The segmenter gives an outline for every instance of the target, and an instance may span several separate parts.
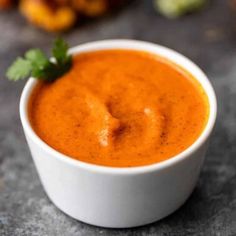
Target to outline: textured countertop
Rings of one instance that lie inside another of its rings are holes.
[[[136,0],[120,12],[110,17],[106,17],[98,21],[84,24],[63,35],[72,46],[88,41],[111,38],[131,38],[150,41],[164,45],[179,51],[193,60],[206,72],[215,88],[218,100],[219,112],[217,121],[205,162],[196,188],[191,196],[184,206],[172,215],[160,221],[150,225],[133,229],[115,230],[94,227],[72,219],[61,212],[50,202],[41,185],[32,160],[24,137],[19,118],[18,109],[19,98],[25,82],[11,83],[4,78],[4,71],[11,61],[26,50],[36,46],[48,50],[55,35],[46,33],[29,26],[21,16],[15,11],[0,13],[0,168],[0,236],[19,236],[23,235],[44,236],[64,235],[69,236],[81,236],[104,235],[121,236],[141,235],[180,236],[184,235],[209,236],[213,235],[222,236],[236,236],[236,65],[236,18],[228,8],[226,0],[214,0],[204,11],[174,21],[168,20],[155,13],[149,0]]]

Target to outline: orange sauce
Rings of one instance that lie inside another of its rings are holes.
[[[193,76],[182,68],[164,58],[144,52],[127,50],[105,50],[76,55],[73,59],[73,68],[64,76],[52,83],[40,83],[34,90],[30,98],[28,113],[33,128],[39,137],[50,146],[60,152],[78,160],[99,165],[117,167],[130,167],[147,165],[163,161],[172,157],[188,148],[199,136],[207,123],[209,111],[208,99],[202,87]]]

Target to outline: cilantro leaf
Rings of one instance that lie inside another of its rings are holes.
[[[59,65],[65,63],[69,60],[70,60],[70,57],[67,52],[68,50],[68,45],[65,41],[60,38],[57,38],[54,43],[54,46],[52,50],[52,54],[56,60],[56,61]]]
[[[31,75],[35,78],[38,79],[51,82],[55,80],[60,77],[68,71],[70,70],[72,63],[72,59],[70,55],[68,55],[68,44],[61,39],[56,39],[52,50],[53,58],[55,60],[51,60],[39,49],[32,49],[26,52],[24,58],[18,58],[10,67],[7,71],[6,76],[9,78],[7,79],[16,81],[20,79],[23,79]]]
[[[51,63],[43,52],[39,49],[30,49],[32,50],[27,51],[25,55],[25,57],[27,60],[31,62],[32,66],[32,73],[31,71],[32,76],[39,79],[43,79],[47,80],[48,76],[48,67],[49,67]]]
[[[6,75],[7,76],[9,80],[16,81],[21,80],[19,79],[24,79],[24,78],[29,76],[32,69],[32,65],[29,61],[24,59],[20,57],[18,57],[14,63],[8,68]]]
[[[32,49],[28,51],[27,51],[25,55],[25,58],[32,63],[33,67],[35,66],[41,68],[39,67],[43,67],[48,64],[48,59],[44,53],[39,49]]]

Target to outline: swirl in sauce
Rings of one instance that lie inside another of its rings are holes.
[[[186,149],[198,138],[205,126],[208,119],[209,107],[207,97],[203,89],[193,76],[180,67],[164,58],[144,52],[127,50],[105,50],[75,55],[71,71],[53,83],[40,83],[34,90],[29,103],[29,116],[33,128],[40,138],[50,146],[62,153],[82,161],[99,165],[119,167],[141,166],[156,163],[172,157]]]

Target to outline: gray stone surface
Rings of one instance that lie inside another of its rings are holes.
[[[183,207],[169,217],[150,225],[138,228],[122,230],[113,230],[90,226],[70,218],[58,210],[49,200],[45,194],[38,177],[25,141],[19,118],[18,109],[19,98],[25,82],[11,83],[4,78],[5,69],[13,59],[29,48],[36,46],[48,50],[55,35],[46,33],[29,26],[21,16],[15,11],[0,14],[0,168],[0,236],[16,236],[27,235],[40,236],[57,235],[76,236],[111,235],[118,236],[145,235],[178,236],[182,235],[227,236],[236,236],[236,104],[236,18],[228,8],[227,1],[221,0],[211,1],[210,5],[201,13],[190,15],[175,21],[171,21],[163,18],[154,12],[150,2],[146,0],[136,0],[120,12],[113,16],[104,18],[99,21],[87,23],[80,26],[68,33],[63,35],[72,46],[89,41],[108,38],[132,38],[150,41],[168,46],[186,55],[202,67],[212,82],[218,97],[219,112],[216,126],[203,168],[196,188],[192,195]]]

